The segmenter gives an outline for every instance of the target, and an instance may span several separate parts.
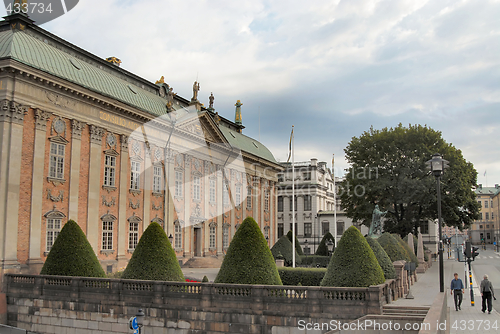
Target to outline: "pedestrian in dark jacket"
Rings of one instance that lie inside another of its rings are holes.
[[[454,273],[454,278],[451,282],[451,294],[454,294],[454,299],[456,311],[457,311],[462,308],[461,307],[462,299],[463,299],[464,287],[462,280],[458,277],[458,273]]]
[[[494,291],[492,285],[492,284],[488,279],[488,275],[484,275],[484,278],[482,282],[481,280],[480,288],[482,299],[482,312],[485,313],[486,309],[486,305],[487,303],[488,312],[490,315],[492,308],[492,296],[494,299]]]

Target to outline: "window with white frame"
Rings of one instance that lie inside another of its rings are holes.
[[[49,177],[53,178],[62,179],[64,178],[64,163],[65,149],[65,145],[57,143],[52,142],[50,145],[50,151],[49,162],[50,160],[49,169]]]
[[[312,233],[312,223],[304,223],[304,237],[311,237]]]
[[[200,199],[200,192],[201,184],[200,177],[197,175],[193,175],[193,199],[199,201]]]
[[[311,211],[312,208],[312,204],[311,195],[304,195],[304,211]]]
[[[61,222],[62,222],[61,218],[48,218],[47,221],[47,230],[46,228],[47,238],[46,249],[49,253],[53,245],[55,240],[60,232],[61,228]]]
[[[241,185],[237,185],[235,191],[236,195],[235,193],[235,205],[240,205],[241,203]]]
[[[129,240],[128,249],[130,250],[134,250],[137,246],[139,238],[139,223],[137,222],[129,222]]]
[[[104,220],[103,222],[102,229],[102,249],[105,250],[112,250],[113,248],[113,221],[108,221]]]
[[[215,203],[216,201],[216,180],[214,179],[210,179],[209,182],[209,196],[210,203]]]
[[[177,249],[181,249],[182,247],[182,231],[180,223],[178,223],[174,225],[174,247]]]
[[[140,183],[140,162],[136,161],[131,161],[131,166],[130,189],[137,190],[139,189]]]
[[[160,193],[162,189],[162,167],[161,165],[157,165],[153,167],[153,192],[158,193]]]
[[[488,208],[488,200],[484,201],[484,207],[487,208]]]
[[[283,196],[278,196],[278,209],[277,207],[278,212],[283,212]]]
[[[229,244],[229,226],[224,224],[222,233],[223,241],[223,248],[226,249],[228,248]]]
[[[106,155],[105,155],[104,176],[104,186],[114,187],[115,185],[116,173],[116,156]]]
[[[209,242],[209,247],[213,249],[216,247],[216,228],[215,224],[211,224],[209,228],[210,229]]]
[[[269,206],[270,194],[269,190],[265,190],[264,203],[264,209],[265,211],[269,211]]]
[[[229,203],[229,189],[228,191],[229,185],[227,181],[224,181],[223,184],[223,205],[228,205]]]
[[[269,226],[265,226],[264,229],[264,236],[267,241],[269,238]]]
[[[251,209],[252,205],[252,190],[251,186],[247,186],[247,194],[246,203],[247,209]]]
[[[180,197],[182,197],[183,191],[182,192],[183,178],[183,172],[181,171],[175,171],[175,196]]]

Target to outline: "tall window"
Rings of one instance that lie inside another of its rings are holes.
[[[200,183],[201,185],[200,177],[197,175],[193,175],[193,199],[199,201],[200,199]]]
[[[251,209],[252,205],[252,190],[251,186],[247,186],[247,194],[246,203],[247,209]]]
[[[162,192],[161,191],[162,177],[162,166],[158,165],[159,166],[154,166],[153,171],[153,192],[158,193]]]
[[[229,194],[228,189],[229,185],[227,181],[224,181],[223,186],[223,205],[228,205],[229,203]]]
[[[306,180],[311,180],[311,172],[307,172],[303,173],[303,179]]]
[[[115,156],[105,155],[105,159],[104,178],[104,185],[106,186],[113,187],[115,186],[116,168],[116,158]]]
[[[344,231],[345,225],[343,221],[337,221],[337,236],[341,236],[342,235]]]
[[[420,226],[420,230],[421,234],[429,234],[429,225],[428,221],[422,221]]]
[[[180,197],[182,197],[182,190],[183,172],[181,171],[175,171],[175,196]]]
[[[307,237],[311,237],[312,233],[312,223],[304,223],[304,236]]]
[[[295,196],[294,201],[292,200],[293,198],[294,197],[290,196],[290,211],[294,210],[293,209],[293,201],[295,204],[295,211],[297,211],[297,196]]]
[[[311,195],[306,195],[302,198],[304,198],[304,211],[311,211],[312,207]]]
[[[209,183],[209,187],[210,201],[211,203],[215,203],[216,201],[216,180],[214,179],[210,179]]]
[[[235,193],[235,205],[240,205],[241,203],[241,185],[237,185],[235,191],[236,195]]]
[[[131,250],[133,250],[137,247],[139,236],[139,223],[135,222],[130,222],[129,225],[129,244],[128,248]]]
[[[267,227],[264,227],[264,236],[267,241],[269,238],[269,226],[265,226]]]
[[[494,213],[492,211],[491,216],[492,221],[494,218]]]
[[[174,242],[174,246],[177,250],[178,249],[182,248],[182,233],[181,226],[179,223],[174,225],[174,235],[175,233]]]
[[[113,248],[113,222],[111,221],[103,221],[102,236],[102,249],[105,250],[112,250]]]
[[[489,214],[487,211],[485,214],[485,219],[488,220],[489,220]]]
[[[323,236],[330,231],[329,227],[329,223],[328,221],[324,221],[323,223],[322,221],[322,234]]]
[[[299,223],[295,222],[295,233],[297,236],[298,232],[298,224]],[[290,231],[292,231],[293,224],[291,223],[290,222],[289,227]]]
[[[277,233],[278,233],[277,237],[279,238],[283,236],[284,234],[284,228],[283,223],[278,223],[278,229]]]
[[[269,201],[270,197],[269,190],[265,190],[264,199],[264,210],[269,211]]]
[[[46,251],[50,251],[53,244],[61,229],[61,219],[59,218],[50,218],[48,219],[47,220],[47,236]]]
[[[139,189],[140,175],[140,162],[135,161],[131,161],[131,178],[130,189],[138,190]]]
[[[227,225],[223,226],[223,247],[224,249],[228,248],[229,244],[229,227],[230,226]]]
[[[483,220],[483,213],[482,212],[478,213],[480,214],[480,220]]]
[[[278,205],[277,203],[278,209],[277,208],[278,212],[283,212],[283,198],[282,196],[278,196]]]
[[[487,208],[488,208],[488,200],[485,200],[484,203],[484,207]]]
[[[211,248],[215,248],[216,246],[216,228],[213,224],[211,227],[210,225],[210,232],[209,247]]]
[[[53,178],[64,179],[64,165],[65,145],[56,143],[51,143],[50,150],[50,154],[49,177]]]
[[[479,200],[478,202],[480,206],[482,206],[482,202]]]

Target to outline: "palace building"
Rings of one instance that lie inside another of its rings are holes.
[[[179,260],[185,261],[191,258],[223,255],[239,225],[248,216],[254,217],[271,246],[277,240],[277,174],[283,170],[266,147],[259,142],[243,134],[241,101],[236,102],[235,122],[219,116],[213,107],[213,95],[209,96],[210,105],[207,109],[198,101],[199,83],[193,85],[193,97],[189,100],[175,94],[163,77],[154,84],[123,69],[118,58],[100,58],[38,27],[24,14],[12,14],[0,23],[0,246],[0,264],[2,272],[38,273],[60,230],[68,219],[74,219],[85,233],[104,269],[110,272],[125,267],[143,232],[150,222],[158,222],[170,237]]]

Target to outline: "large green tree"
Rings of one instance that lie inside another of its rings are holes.
[[[445,141],[440,132],[426,126],[416,125],[404,126],[400,124],[396,127],[377,130],[372,127],[360,136],[352,138],[345,150],[347,160],[351,165],[339,189],[342,206],[346,211],[347,216],[370,226],[374,207],[377,203],[381,210],[388,211],[385,216],[384,230],[404,236],[411,232],[415,234],[422,221],[437,219],[437,203],[436,180],[426,168],[426,161],[430,160],[435,153],[440,153],[449,163],[449,167],[441,178],[442,202],[442,213],[443,221],[446,225],[467,228],[475,220],[479,218],[479,208],[473,188],[476,184],[477,173],[472,164],[464,159],[461,151]]]

